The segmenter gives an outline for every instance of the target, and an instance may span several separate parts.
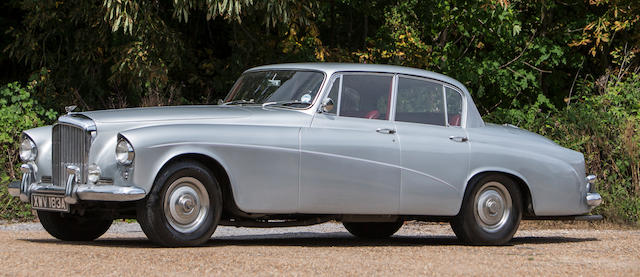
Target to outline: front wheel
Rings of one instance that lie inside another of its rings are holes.
[[[512,179],[502,175],[493,174],[482,177],[472,184],[471,192],[465,195],[460,213],[451,221],[451,226],[454,232],[459,239],[467,243],[479,245],[501,245],[509,242],[517,230],[522,216],[522,210],[521,193],[519,187]]]
[[[221,216],[222,206],[222,193],[217,181],[211,172],[203,165],[197,162],[187,161],[182,161],[170,165],[160,173],[147,199],[138,206],[137,217],[142,229],[149,239],[158,244],[171,247],[199,245],[207,241],[212,235],[216,228]]]
[[[404,222],[402,221],[395,222],[343,222],[344,227],[353,235],[357,237],[364,238],[384,238],[389,237],[396,233],[402,226]]]
[[[80,216],[56,212],[38,211],[37,214],[40,222],[46,231],[54,237],[66,241],[91,241],[101,236],[108,230],[112,223],[112,219],[103,219],[84,216]]]

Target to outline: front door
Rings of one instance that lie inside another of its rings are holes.
[[[364,214],[393,214],[398,213],[400,189],[400,159],[399,146],[394,123],[390,121],[393,74],[377,74],[347,73],[334,76],[328,97],[335,103],[333,110],[316,114],[309,128],[303,128],[301,132],[301,167],[299,213]]]

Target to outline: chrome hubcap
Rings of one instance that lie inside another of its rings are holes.
[[[511,212],[512,206],[512,199],[506,187],[502,184],[494,181],[482,185],[474,200],[474,214],[478,223],[483,230],[493,233],[499,231],[507,222]]]
[[[167,190],[164,197],[164,214],[169,224],[177,231],[184,233],[188,233],[198,229],[204,223],[209,211],[209,196],[203,184],[197,179],[190,177],[183,177],[174,181]]]
[[[195,205],[193,198],[191,195],[181,195],[178,201],[178,205],[182,208],[182,212],[186,214],[192,213]]]

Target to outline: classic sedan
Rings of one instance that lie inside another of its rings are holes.
[[[281,227],[311,225],[333,220],[340,221],[351,234],[364,238],[384,238],[392,235],[409,220],[449,222],[458,239],[471,244],[505,244],[512,238],[522,219],[597,219],[602,217],[586,215],[602,201],[594,189],[594,175],[586,176],[584,158],[581,153],[564,148],[541,136],[510,125],[495,125],[484,123],[465,85],[444,75],[417,69],[385,65],[311,63],[271,65],[252,68],[243,73],[220,105],[139,108],[67,113],[53,125],[24,131],[20,147],[22,180],[9,184],[9,192],[36,209],[41,223],[52,236],[62,240],[93,240],[105,233],[115,218],[137,219],[149,239],[163,246],[188,246],[201,244],[209,240],[218,225],[250,227]]]

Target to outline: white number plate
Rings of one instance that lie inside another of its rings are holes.
[[[64,196],[56,195],[47,195],[31,194],[31,205],[33,209],[39,210],[60,211],[65,212],[69,212],[69,206],[64,200]]]

